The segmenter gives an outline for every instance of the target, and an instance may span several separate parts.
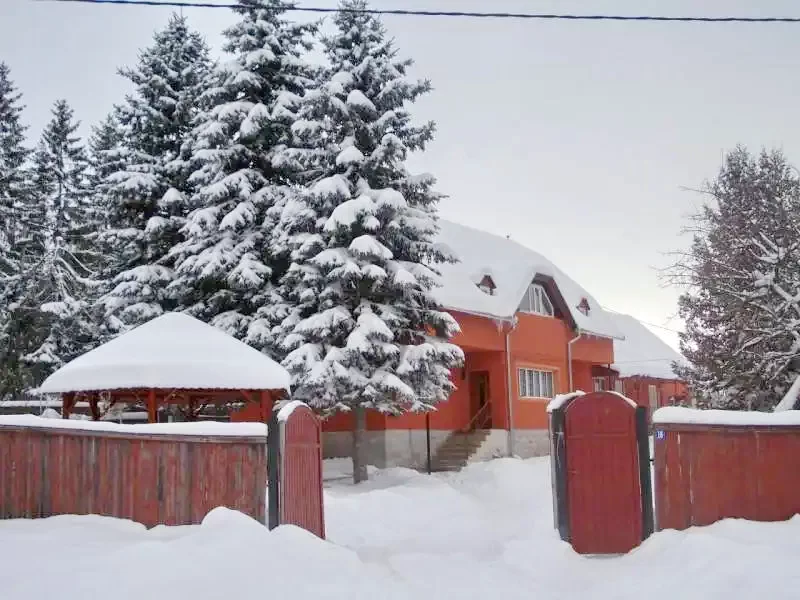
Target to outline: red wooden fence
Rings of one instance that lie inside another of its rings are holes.
[[[658,529],[685,529],[691,526],[708,525],[725,518],[741,518],[758,521],[778,521],[788,519],[800,511],[800,426],[774,425],[725,425],[665,423],[660,422],[655,425],[655,488],[657,523]]]
[[[63,514],[95,514],[135,520],[148,526],[197,524],[213,507],[224,506],[240,511],[263,523],[265,518],[266,461],[266,444],[263,436],[246,437],[145,434],[73,429],[0,425],[0,518],[32,518]]]

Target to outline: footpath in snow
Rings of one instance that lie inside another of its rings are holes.
[[[326,513],[329,541],[325,543],[296,528],[286,527],[271,532],[243,515],[224,509],[214,510],[200,526],[146,529],[139,524],[106,518],[65,516],[33,521],[0,521],[0,598],[19,600],[82,600],[99,597],[109,600],[195,600],[284,598],[294,600],[342,599],[419,600],[427,598],[490,599],[703,599],[796,598],[800,587],[800,517],[784,523],[725,522],[684,532],[667,531],[655,535],[636,551],[619,558],[586,558],[575,554],[553,531],[549,464],[547,458],[524,461],[504,459],[472,466],[459,473],[429,476],[405,469],[373,470],[370,482],[356,487],[345,482],[346,464],[327,464]]]

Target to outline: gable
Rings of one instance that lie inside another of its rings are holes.
[[[435,239],[440,251],[459,259],[457,263],[438,264],[433,267],[441,273],[440,286],[433,291],[436,299],[447,309],[495,318],[509,320],[513,318],[527,289],[531,282],[542,282],[556,309],[573,329],[604,337],[622,337],[607,314],[588,292],[543,256],[516,242],[506,238],[444,220],[439,220],[440,231]],[[484,292],[477,286],[476,276],[491,275],[496,288],[491,295]],[[582,299],[586,299],[590,307],[587,315],[577,310]]]

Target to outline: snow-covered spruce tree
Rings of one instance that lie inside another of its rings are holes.
[[[434,265],[449,259],[435,246],[437,194],[432,190],[432,176],[412,176],[404,165],[409,151],[422,150],[433,137],[434,124],[413,125],[407,106],[430,89],[429,81],[410,81],[406,74],[411,61],[401,60],[378,18],[363,13],[343,11],[335,15],[336,32],[324,41],[330,69],[323,83],[304,100],[301,117],[294,126],[298,147],[287,150],[290,160],[304,166],[309,191],[284,206],[273,244],[288,248],[291,264],[282,280],[281,292],[286,300],[286,316],[276,330],[276,352],[288,353],[283,362],[293,375],[293,395],[326,412],[346,411],[354,414],[353,447],[354,481],[367,478],[364,441],[367,408],[389,414],[431,410],[454,390],[449,371],[463,362],[463,352],[447,340],[459,330],[456,321],[437,304],[431,292],[437,278]],[[340,6],[351,11],[366,8],[366,2],[348,1]]]
[[[694,240],[690,250],[676,267],[679,282],[690,287],[680,299],[680,312],[686,323],[686,331],[681,337],[681,349],[692,365],[682,371],[694,388],[702,405],[736,409],[769,410],[779,401],[800,371],[800,305],[800,181],[779,151],[763,152],[756,159],[741,147],[728,154],[719,176],[705,188],[712,200],[697,217]]]
[[[4,63],[0,62],[0,278],[9,276],[16,272],[19,257],[13,249],[18,232],[19,223],[15,215],[20,206],[22,196],[25,192],[25,178],[23,166],[30,152],[25,145],[25,134],[26,128],[21,121],[22,106],[20,102],[21,97],[10,77],[10,68]]]
[[[194,133],[193,164],[197,167],[190,180],[197,190],[191,199],[192,211],[183,230],[186,239],[174,248],[177,278],[171,288],[179,295],[181,308],[241,339],[245,336],[257,306],[274,301],[272,279],[278,277],[267,248],[265,220],[268,209],[291,192],[291,165],[281,162],[283,149],[290,141],[295,106],[313,80],[314,69],[303,59],[310,46],[314,26],[294,24],[283,19],[286,4],[278,0],[241,0],[237,11],[242,20],[225,32],[227,42],[224,49],[233,56],[218,72],[218,84],[206,93],[206,109]]]
[[[112,191],[117,185],[110,181],[110,176],[124,169],[126,152],[123,146],[125,135],[123,129],[113,114],[108,116],[99,124],[93,127],[91,135],[88,142],[89,150],[88,154],[90,167],[88,177],[88,184],[92,196],[91,209],[99,213],[98,218],[104,225],[103,229],[95,235],[98,245],[108,223],[109,212],[112,207]]]
[[[22,256],[20,242],[21,224],[19,215],[30,187],[26,185],[26,171],[24,167],[30,152],[25,145],[25,128],[20,119],[23,107],[20,103],[21,96],[10,77],[10,68],[0,61],[0,401],[6,397],[20,393],[24,387],[19,345],[24,330],[17,314],[11,309],[14,300],[12,293],[16,288]]]
[[[93,266],[98,263],[98,254],[89,241],[91,232],[98,230],[99,224],[93,221],[87,180],[88,160],[80,138],[75,134],[79,126],[68,104],[62,100],[55,103],[52,120],[47,124],[33,157],[32,178],[32,202],[28,208],[24,243],[26,250],[17,296],[18,308],[31,321],[31,332],[40,344],[24,360],[31,365],[34,380],[38,381],[59,366],[87,350],[92,341],[95,324],[89,312],[95,290]]]
[[[168,288],[174,277],[169,250],[182,240],[179,233],[188,212],[187,203],[190,167],[182,151],[199,111],[198,102],[206,87],[212,66],[208,49],[202,37],[188,27],[186,19],[173,15],[165,29],[155,34],[153,45],[141,52],[135,68],[123,69],[119,72],[134,84],[134,90],[117,109],[114,117],[124,133],[119,149],[103,150],[105,160],[120,164],[118,169],[99,182],[94,194],[107,195],[107,227],[100,239],[108,260],[103,273],[106,289],[100,301],[105,317],[104,326],[112,335],[145,322],[177,305]],[[113,136],[119,133],[109,129],[103,133]]]

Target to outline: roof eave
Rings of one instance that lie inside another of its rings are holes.
[[[577,328],[577,332],[580,334],[584,334],[602,338],[606,339],[623,341],[627,338],[619,334],[613,335],[615,334],[600,333],[592,331],[582,328]]]

